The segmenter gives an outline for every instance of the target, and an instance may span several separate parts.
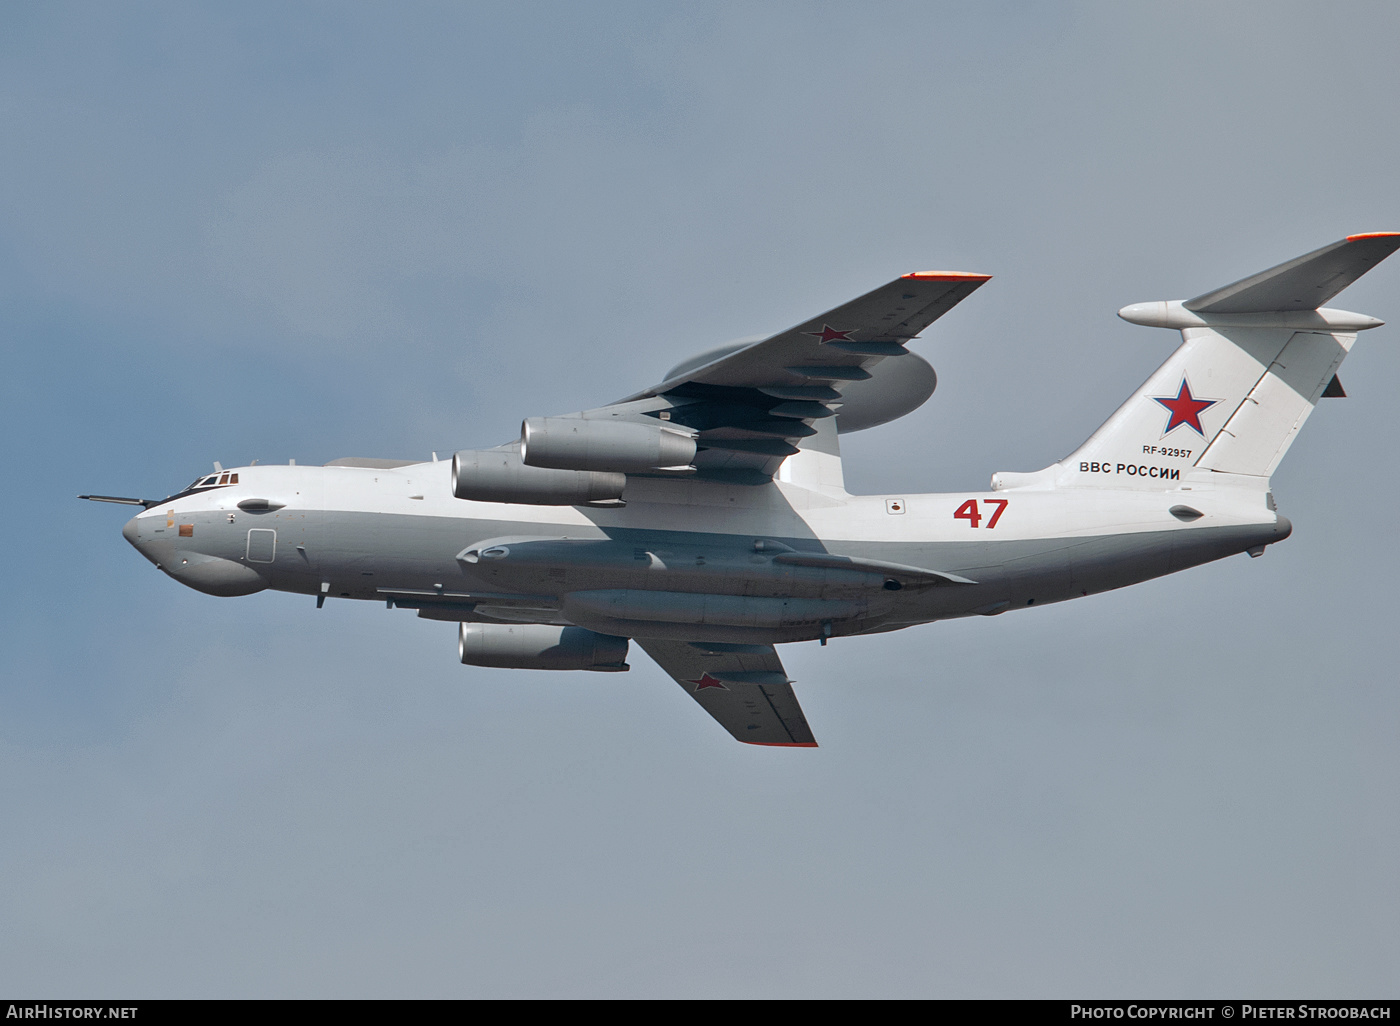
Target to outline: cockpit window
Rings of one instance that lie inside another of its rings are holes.
[[[221,472],[198,478],[187,487],[186,493],[196,490],[221,485],[239,484],[239,477],[237,473]]]

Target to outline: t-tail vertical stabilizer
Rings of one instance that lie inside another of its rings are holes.
[[[1119,310],[1119,316],[1135,324],[1180,329],[1184,343],[1074,454],[1036,474],[998,474],[993,477],[993,488],[1048,487],[1177,488],[1184,482],[1256,486],[1262,491],[1318,400],[1325,394],[1341,394],[1335,375],[1360,331],[1381,325],[1377,318],[1321,306],[1400,246],[1400,231],[1355,235],[1191,300],[1134,304]]]

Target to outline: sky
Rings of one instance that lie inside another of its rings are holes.
[[[1072,451],[1171,352],[1177,336],[1116,319],[1125,303],[1193,296],[1356,232],[1400,229],[1399,7],[1386,3],[434,4],[9,2],[0,7],[0,514],[10,540],[0,677],[0,993],[72,997],[1375,997],[1400,986],[1400,699],[1396,666],[1397,327],[1364,333],[1340,375],[1350,398],[1322,403],[1273,480],[1295,532],[1286,543],[1132,588],[1044,608],[781,650],[822,748],[794,752],[737,745],[637,650],[627,675],[488,670],[458,664],[453,627],[376,605],[274,594],[212,599],[161,576],[119,536],[129,510],[77,501],[77,493],[164,496],[219,462],[411,458],[507,441],[523,418],[591,408],[653,383],[682,358],[740,336],[784,329],[912,269],[977,270],[995,278],[913,345],[939,369],[939,391],[914,415],[843,439],[847,486],[858,493],[981,490],[994,470],[1033,471]],[[1400,260],[1355,284],[1333,304],[1400,321]]]

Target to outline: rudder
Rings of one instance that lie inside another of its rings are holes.
[[[1217,472],[1268,478],[1272,475],[1356,339],[1356,334],[1301,332],[1293,334],[1259,380],[1211,442],[1196,465],[1200,468]]]

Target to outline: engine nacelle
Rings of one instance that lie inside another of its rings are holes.
[[[688,466],[694,458],[697,448],[694,436],[680,429],[657,422],[643,423],[634,421],[573,418],[529,418],[522,423],[521,452],[524,464],[532,467],[587,471],[645,472],[656,469]]]
[[[598,502],[612,502],[621,499],[626,483],[626,474],[566,469],[549,469],[524,465],[518,452],[511,449],[464,450],[454,454],[452,469],[453,494],[458,498],[478,501],[543,505],[574,505]]]
[[[597,633],[580,627],[531,624],[484,624],[463,622],[459,628],[459,654],[462,663],[487,667],[562,670],[625,671],[630,668],[625,662],[630,639]]]

